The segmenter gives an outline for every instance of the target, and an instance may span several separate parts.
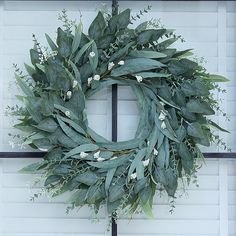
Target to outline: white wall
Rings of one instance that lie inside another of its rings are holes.
[[[236,196],[236,161],[209,160],[199,173],[199,189],[191,184],[187,195],[176,201],[176,211],[170,216],[168,200],[165,196],[161,198],[157,196],[155,202],[155,218],[147,221],[143,215],[136,216],[134,220],[122,219],[118,222],[119,235],[126,236],[142,235],[189,236],[236,236],[236,229]],[[231,82],[227,85],[228,94],[221,97],[225,108],[232,118],[230,123],[225,122],[222,117],[215,117],[216,120],[223,124],[231,130],[231,134],[225,137],[232,149],[236,152],[236,121],[235,87],[236,61],[236,4],[232,2],[148,2],[153,7],[153,11],[142,19],[161,18],[162,23],[167,27],[174,28],[186,39],[186,43],[176,45],[180,48],[194,48],[197,55],[204,57],[207,61],[206,67],[213,73],[219,73],[229,76]],[[106,235],[106,217],[102,212],[100,224],[91,223],[89,210],[84,208],[69,215],[64,214],[66,206],[63,202],[66,196],[51,201],[43,197],[33,203],[29,201],[30,197],[29,184],[32,180],[33,176],[20,174],[18,170],[28,163],[36,161],[35,159],[0,159],[0,236],[59,236]],[[7,104],[15,103],[14,95],[17,91],[14,86],[13,70],[11,66],[13,62],[22,66],[22,62],[29,62],[28,50],[32,44],[31,35],[35,32],[40,42],[45,43],[44,34],[46,32],[55,37],[55,28],[60,24],[57,20],[57,13],[64,8],[68,9],[71,17],[78,18],[78,9],[82,10],[85,31],[95,15],[95,8],[101,6],[99,2],[32,2],[6,1],[5,3],[0,2],[0,119],[0,151],[21,150],[17,145],[13,150],[7,141],[11,140],[6,134],[12,132],[10,119],[4,116],[4,109]],[[129,88],[121,87],[119,91],[118,115],[118,140],[132,139],[137,125],[138,115],[135,99],[130,92]],[[89,120],[92,127],[107,138],[111,138],[111,105],[110,100],[112,92],[108,89],[95,96],[88,103]],[[132,7],[134,12],[145,7],[147,2],[125,2],[120,2],[120,8]],[[218,151],[217,147],[213,147],[207,151]],[[38,190],[33,188],[33,192]]]

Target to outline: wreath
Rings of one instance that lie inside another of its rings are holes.
[[[97,213],[103,204],[107,206],[108,213],[114,217],[118,217],[120,213],[124,211],[132,214],[141,208],[148,216],[152,215],[153,198],[156,191],[166,191],[171,198],[176,198],[176,192],[179,178],[188,183],[195,178],[199,165],[198,159],[204,159],[198,145],[209,146],[212,141],[225,146],[214,129],[225,131],[208,117],[215,114],[215,110],[221,111],[218,102],[213,95],[214,90],[224,91],[215,83],[227,81],[223,76],[209,74],[200,61],[191,58],[191,50],[180,51],[170,46],[182,38],[176,35],[173,30],[167,29],[154,20],[144,22],[135,27],[127,28],[130,24],[148,10],[141,11],[140,15],[130,17],[130,9],[127,9],[114,16],[104,12],[99,12],[89,28],[86,35],[82,30],[82,22],[77,23],[68,19],[67,15],[64,10],[60,16],[65,28],[58,28],[56,43],[46,34],[46,38],[51,50],[42,47],[34,35],[34,47],[30,51],[32,65],[25,64],[27,76],[16,67],[16,77],[17,83],[25,95],[16,96],[24,105],[9,108],[11,115],[18,116],[19,123],[14,127],[27,133],[23,138],[23,144],[29,145],[33,148],[46,152],[43,160],[25,167],[22,171],[41,174],[41,179],[44,183],[43,191],[50,193],[54,197],[66,192],[70,192],[69,209],[89,204]],[[140,112],[140,120],[134,139],[122,142],[111,142],[102,137],[88,126],[86,107],[86,99],[100,90],[114,84],[123,85],[131,87],[136,97]]]

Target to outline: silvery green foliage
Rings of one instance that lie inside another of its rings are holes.
[[[29,75],[25,76],[16,73],[16,80],[25,95],[17,97],[24,103],[22,112],[18,118],[20,122],[15,127],[29,133],[23,142],[36,149],[47,151],[44,160],[26,167],[22,171],[43,173],[44,189],[56,196],[66,192],[71,192],[70,202],[73,208],[88,204],[93,206],[97,210],[106,203],[109,214],[117,217],[122,209],[128,209],[129,214],[134,212],[140,207],[150,217],[155,191],[163,188],[170,197],[175,198],[179,178],[191,179],[196,173],[198,167],[196,160],[203,157],[199,149],[198,144],[209,146],[214,139],[213,128],[225,131],[207,117],[215,114],[214,110],[218,107],[217,102],[213,97],[212,90],[219,87],[214,83],[228,81],[224,77],[210,74],[198,63],[188,58],[191,50],[180,51],[170,46],[179,39],[172,31],[161,27],[155,26],[150,22],[144,22],[134,29],[128,28],[130,21],[130,10],[126,9],[118,15],[106,19],[100,11],[90,26],[87,34],[82,32],[82,23],[66,25],[65,30],[58,28],[56,43],[46,33],[46,38],[52,52],[44,52],[35,38],[35,47],[30,50],[31,61],[32,65],[25,65]],[[85,108],[85,100],[90,96],[103,88],[113,84],[124,85],[131,87],[136,95],[141,115],[137,131],[134,139],[130,141],[114,143],[106,140],[88,127],[87,116]],[[29,87],[29,80],[33,86]]]

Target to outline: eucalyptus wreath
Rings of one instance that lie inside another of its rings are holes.
[[[179,178],[188,182],[195,178],[199,165],[198,160],[204,158],[198,144],[208,146],[214,141],[225,146],[214,129],[227,132],[208,117],[221,110],[218,103],[213,94],[215,90],[224,91],[215,83],[227,81],[223,76],[209,74],[200,62],[191,58],[191,50],[179,51],[170,45],[183,38],[176,35],[173,30],[167,29],[154,20],[144,22],[135,27],[128,27],[143,14],[149,10],[149,7],[135,16],[130,17],[130,9],[125,10],[114,16],[100,11],[89,27],[88,34],[83,33],[81,19],[78,24],[74,21],[69,20],[64,10],[60,16],[65,28],[58,28],[56,43],[46,34],[46,38],[50,49],[42,47],[34,35],[34,47],[30,49],[31,65],[24,64],[27,71],[26,76],[17,66],[15,75],[17,83],[24,94],[16,96],[24,105],[9,108],[11,115],[16,116],[20,122],[14,127],[25,132],[22,143],[46,152],[44,159],[28,166],[21,170],[27,172],[40,173],[44,191],[50,193],[54,197],[66,192],[70,193],[69,203],[71,208],[87,205],[92,206],[97,213],[101,206],[106,205],[109,214],[116,218],[124,210],[132,214],[141,208],[148,216],[152,216],[152,209],[153,199],[156,191],[165,191],[171,198],[175,199]],[[130,86],[135,94],[140,112],[139,124],[134,139],[122,142],[111,142],[102,137],[88,126],[86,107],[86,100],[95,93],[114,84],[122,86]]]

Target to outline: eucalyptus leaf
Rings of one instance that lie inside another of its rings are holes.
[[[162,53],[154,51],[138,50],[134,50],[136,51],[131,51],[129,54],[130,57],[137,58],[161,58],[166,57],[166,55]]]
[[[91,24],[88,30],[89,37],[94,39],[96,40],[102,36],[106,26],[106,23],[102,13],[99,11],[96,17],[92,23]]]
[[[76,52],[79,47],[82,33],[82,28],[83,26],[81,21],[78,25],[78,26],[75,27],[75,33],[72,44],[72,52],[71,52],[72,54]]]
[[[186,145],[182,142],[181,142],[179,146],[178,154],[179,154],[181,158],[181,162],[186,173],[189,174],[190,174],[193,168],[194,161],[193,163],[193,157],[190,152]]]
[[[66,152],[65,158],[67,158],[73,156],[77,154],[80,154],[82,152],[92,152],[98,150],[99,146],[95,144],[83,144],[73,149],[67,153]]]
[[[116,77],[119,76],[135,73],[137,72],[150,70],[152,69],[165,67],[165,65],[159,62],[152,59],[145,58],[138,58],[134,59],[129,59],[125,60],[125,64],[117,68],[113,69],[111,75]]]

